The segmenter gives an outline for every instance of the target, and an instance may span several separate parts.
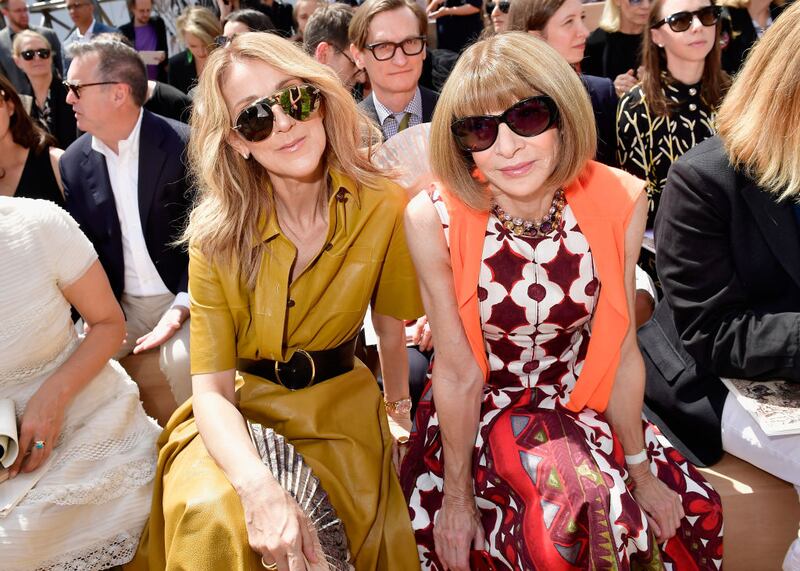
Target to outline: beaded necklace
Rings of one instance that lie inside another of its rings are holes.
[[[526,220],[518,217],[513,217],[507,213],[493,200],[491,203],[491,212],[498,218],[505,228],[512,232],[514,235],[533,238],[546,235],[558,227],[562,217],[563,212],[566,202],[563,189],[558,189],[555,193],[552,200],[551,206],[548,212],[539,222]]]

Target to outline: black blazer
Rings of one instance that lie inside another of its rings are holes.
[[[422,122],[431,122],[438,98],[438,93],[421,86],[419,88],[421,93],[422,107]],[[366,113],[375,124],[380,128],[381,127],[374,101],[372,93],[358,104],[359,108]]]
[[[597,143],[596,160],[611,167],[617,167],[616,138],[616,115],[618,99],[612,79],[582,74],[580,76],[590,96],[596,124],[597,134]]]
[[[51,133],[56,140],[58,148],[65,149],[75,141],[78,135],[76,120],[72,106],[66,102],[67,92],[60,78],[54,74],[50,87],[50,95],[51,115],[53,122]],[[38,108],[35,103],[32,106],[31,117],[41,120]]]
[[[175,294],[188,289],[188,255],[185,249],[171,244],[179,237],[184,226],[192,203],[192,197],[188,188],[187,170],[183,159],[190,131],[185,124],[158,116],[144,110],[140,134],[138,197],[141,222],[148,251],[160,276],[169,290]],[[116,298],[120,299],[124,286],[124,267],[121,232],[113,193],[104,156],[91,148],[91,134],[86,133],[67,149],[59,163],[65,194],[67,209],[92,243],[107,274]]]
[[[745,59],[747,52],[758,39],[750,14],[746,8],[726,8],[729,17],[727,23],[723,17],[723,34],[727,33],[729,37],[728,43],[721,53],[722,68],[731,75],[738,72]],[[770,15],[773,21],[782,13],[787,4],[780,6],[773,3],[770,7]]]
[[[161,17],[155,15],[150,18],[149,23],[156,30],[156,51],[164,51],[165,55],[169,53],[167,41],[167,37],[165,23]],[[119,27],[120,32],[131,41],[135,47],[135,29],[134,22],[132,21]],[[167,82],[167,58],[158,65],[158,72],[157,81]]]
[[[187,49],[169,58],[168,63],[168,83],[174,87],[187,94],[197,81],[197,73],[194,60],[191,56],[191,52]]]
[[[712,137],[685,153],[671,168],[655,221],[656,264],[665,297],[652,319],[638,331],[647,371],[646,402],[657,423],[691,459],[707,465],[716,462],[722,454],[720,422],[727,390],[718,377],[764,380],[780,378],[800,383],[800,233],[791,202],[778,203],[752,180],[730,166],[719,137]]]

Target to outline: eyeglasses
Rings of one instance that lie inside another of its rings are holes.
[[[64,7],[69,11],[73,11],[77,10],[82,7],[91,5],[91,3],[87,2],[83,2],[85,3],[80,3],[68,4]]]
[[[299,121],[306,121],[319,107],[321,100],[321,93],[319,89],[306,83],[287,87],[276,92],[245,107],[237,116],[232,128],[248,141],[253,142],[259,142],[269,137],[273,129],[275,116],[272,110],[272,106],[279,105],[284,113],[293,119]]]
[[[471,116],[456,120],[451,125],[451,130],[459,147],[466,152],[479,152],[489,149],[496,141],[501,123],[505,123],[514,133],[524,137],[531,137],[539,135],[550,128],[558,121],[558,108],[549,96],[536,96],[524,99],[509,107],[502,115]]]
[[[504,14],[508,14],[510,7],[510,1],[501,1],[496,3],[494,2],[486,2],[486,11],[487,15],[491,15],[496,7]]]
[[[353,67],[357,67],[356,63],[355,62],[351,56],[341,49],[337,47],[334,47],[334,50],[338,53],[345,57],[348,61]]]
[[[51,50],[46,48],[40,48],[42,49],[31,50],[27,50],[20,52],[20,55],[24,60],[29,61],[33,60],[36,55],[41,59],[45,60],[50,58],[51,54]]]
[[[628,0],[629,5],[632,6],[638,6],[650,0]]]
[[[421,53],[425,47],[426,43],[426,36],[417,36],[404,39],[402,42],[382,42],[371,44],[364,47],[371,51],[376,60],[380,61],[384,61],[392,59],[396,52],[397,48],[401,48],[402,52],[407,56],[413,56]]]
[[[651,26],[652,29],[656,29],[667,23],[672,31],[678,33],[686,31],[691,27],[695,17],[698,19],[703,26],[712,26],[718,23],[721,13],[721,7],[717,6],[708,6],[694,11],[682,11],[671,15],[659,21]]]
[[[81,90],[85,88],[93,86],[106,85],[111,85],[116,84],[122,82],[114,81],[110,81],[98,82],[83,84],[78,83],[65,80],[61,83],[79,100],[81,96]]]

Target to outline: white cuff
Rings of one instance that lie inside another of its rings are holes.
[[[189,296],[187,292],[179,292],[176,296],[173,302],[170,307],[170,309],[176,306],[180,306],[184,307],[188,309],[190,308],[190,300]]]

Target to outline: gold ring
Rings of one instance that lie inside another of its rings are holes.
[[[267,564],[262,557],[260,561],[262,566],[263,567],[269,571],[277,571],[278,567],[277,563]]]

